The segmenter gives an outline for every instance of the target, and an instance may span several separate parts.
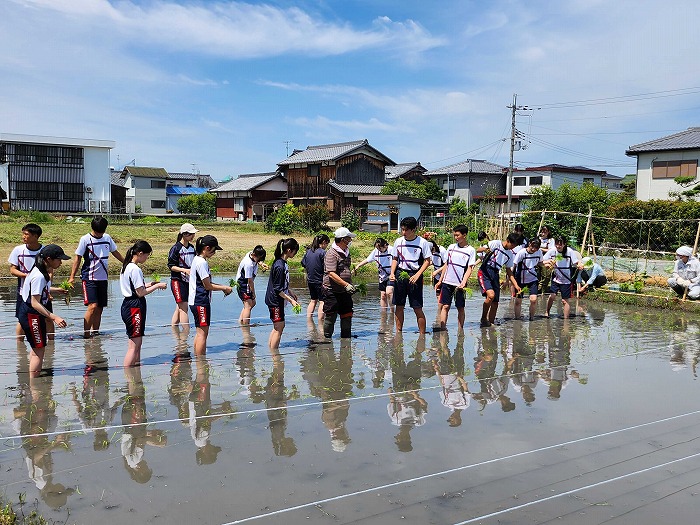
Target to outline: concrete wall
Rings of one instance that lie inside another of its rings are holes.
[[[652,163],[655,161],[671,161],[694,160],[700,159],[700,149],[693,149],[691,150],[681,150],[673,152],[658,152],[640,153],[637,158],[637,172],[636,195],[636,199],[646,201],[654,199],[669,199],[669,191],[682,191],[687,189],[676,184],[673,179],[652,179]]]
[[[166,187],[154,189],[151,188],[151,181],[159,181],[168,182],[164,179],[158,178],[136,177],[131,177],[134,187],[134,198],[135,206],[141,206],[142,213],[157,213],[159,214],[166,213],[167,208],[151,208],[151,200],[157,200],[166,201]]]

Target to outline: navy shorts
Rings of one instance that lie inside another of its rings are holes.
[[[21,295],[20,291],[18,289],[17,298],[16,296],[15,316],[17,318],[19,318],[21,304],[24,302]]]
[[[441,292],[442,285],[438,286],[440,287],[435,288],[435,285],[437,285],[439,281],[439,277],[433,277],[432,281],[433,285],[433,287],[435,290],[436,296],[438,299],[439,300]]]
[[[171,279],[170,288],[176,303],[178,304],[183,302],[187,302],[189,297],[189,283],[176,279]]]
[[[270,318],[273,323],[280,322],[285,322],[285,312],[284,305],[280,306],[268,307],[270,314]]]
[[[486,296],[488,290],[493,290],[495,294],[495,301],[498,302],[500,298],[500,279],[499,274],[492,270],[486,269],[479,269],[478,274],[478,280],[483,296]]]
[[[379,284],[379,291],[382,292],[386,292],[387,287],[388,288],[392,288],[394,287],[394,283],[388,279],[385,281],[381,281]],[[391,293],[395,293],[393,291],[393,289]]]
[[[82,283],[83,299],[86,306],[90,304],[97,304],[98,306],[103,308],[107,306],[108,302],[108,281],[101,281],[83,280]]]
[[[253,296],[249,288],[247,283],[244,285],[239,283],[239,285],[237,291],[238,296],[243,302],[254,299],[253,298]]]
[[[567,284],[562,284],[552,280],[550,287],[550,293],[555,295],[560,292],[562,299],[569,299],[572,294],[572,287],[571,283]]]
[[[143,337],[144,336],[146,316],[146,302],[145,298],[125,298],[121,307],[121,316],[126,328],[126,333],[129,338]]]
[[[26,302],[21,302],[18,320],[32,349],[41,349],[45,347],[47,341],[46,318],[40,314],[35,310],[26,304]]]
[[[529,290],[528,295],[538,295],[540,291],[538,285],[538,281],[533,281],[529,283],[521,283],[518,281],[518,285],[522,291],[526,286]],[[522,299],[525,293],[521,292],[515,296]]]
[[[443,283],[441,287],[439,298],[439,304],[450,306],[454,297],[455,306],[459,309],[465,307],[465,294],[464,289],[459,290],[457,286]]]
[[[409,283],[409,279],[396,279],[394,286],[394,291],[392,303],[397,306],[405,306],[407,298],[411,308],[423,308],[423,277],[422,274],[416,283],[412,285]],[[410,276],[414,275],[409,272]]]
[[[320,301],[324,301],[324,293],[322,283],[314,283],[308,282],[307,284],[310,295],[310,300]]]
[[[191,305],[190,309],[194,317],[194,323],[195,327],[206,327],[210,326],[211,320],[211,305]]]

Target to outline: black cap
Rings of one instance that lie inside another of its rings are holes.
[[[54,244],[50,244],[45,246],[41,249],[40,253],[43,258],[59,259],[64,260],[69,260],[70,257],[66,255],[64,251],[60,246]]]
[[[216,237],[212,235],[203,235],[199,240],[202,246],[208,246],[216,250],[222,250],[222,248],[218,245],[218,241]]]

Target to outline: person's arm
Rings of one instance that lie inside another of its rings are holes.
[[[82,258],[80,255],[75,255],[75,256],[68,281],[71,285],[74,283],[75,277],[76,274],[80,265]]]
[[[436,272],[434,272],[434,275],[438,273],[440,274],[440,276],[438,282],[435,286],[436,289],[442,285],[444,278],[446,274],[447,266],[447,264],[445,264]]]
[[[389,279],[391,281],[396,281],[396,277],[395,274],[397,267],[398,263],[398,259],[395,255],[392,259],[391,268]]]
[[[356,274],[357,270],[358,270],[364,266],[373,262],[375,262],[373,258],[373,253],[375,252],[372,252],[368,257],[357,265],[355,267],[352,274]]]
[[[137,288],[135,288],[135,292],[138,297],[143,297],[159,289],[166,289],[168,285],[164,282],[154,282],[146,285],[141,286]]]
[[[41,294],[37,295],[32,295],[31,300],[31,304],[34,309],[41,315],[45,317],[54,322],[55,325],[61,328],[67,327],[66,321],[62,318],[51,312],[49,312],[41,302]]]
[[[251,299],[255,300],[255,293],[254,278],[250,277],[247,279],[248,283],[248,287],[251,293]]]
[[[469,278],[470,278],[474,268],[474,264],[470,264],[472,265],[468,265],[468,267],[466,271],[465,272],[464,277],[462,281],[458,287],[459,289],[463,289],[466,288]]]
[[[26,278],[27,274],[19,270],[18,266],[14,265],[15,264],[10,264],[10,274],[16,277],[21,278]]]
[[[513,285],[517,292],[518,293],[519,293],[523,290],[518,285],[512,270],[510,267],[506,267],[506,276],[508,281]]]
[[[420,278],[431,263],[431,259],[424,259],[423,263],[420,268],[414,275],[410,277],[409,282],[411,284],[415,284]]]
[[[122,263],[124,262],[124,258],[122,254],[117,250],[115,250],[110,253],[118,260],[118,261]]]

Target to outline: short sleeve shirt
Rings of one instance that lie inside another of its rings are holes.
[[[28,275],[34,266],[36,256],[42,247],[36,250],[30,250],[25,244],[21,244],[13,249],[8,259],[9,264],[15,266],[19,271]],[[18,278],[18,291],[21,291],[25,278]]]
[[[209,306],[211,299],[211,293],[203,286],[203,280],[211,276],[208,263],[206,259],[200,256],[194,256],[190,271],[189,290],[188,305],[193,306]]]
[[[476,263],[476,251],[472,246],[468,245],[461,247],[456,243],[449,245],[446,254],[446,263],[447,267],[443,279],[443,283],[455,286],[460,286],[468,268]]]
[[[516,254],[513,263],[514,273],[516,278],[520,284],[528,284],[538,280],[537,269],[537,265],[542,261],[543,257],[541,250],[537,250],[532,254],[527,251],[527,249],[523,249]]]
[[[21,292],[22,298],[24,302],[30,302],[32,296],[36,295],[40,296],[40,303],[45,306],[49,303],[49,296],[51,281],[46,279],[38,268],[33,268],[25,280]]]
[[[544,256],[542,260],[555,260],[554,275],[553,280],[560,284],[570,284],[574,279],[574,275],[581,257],[579,253],[568,246],[566,252],[562,254],[555,248],[550,249]]]
[[[445,263],[447,259],[447,250],[443,246],[439,246],[439,250],[438,253],[432,253],[432,264],[435,270],[439,270]]]
[[[135,290],[145,286],[144,276],[140,267],[133,262],[128,264],[124,270],[120,275],[120,287],[122,295],[126,298],[134,297],[135,293]]]
[[[251,253],[253,252],[248,252],[242,260],[239,265],[237,273],[237,279],[240,284],[247,285],[248,279],[254,279],[257,275],[258,267],[258,263],[251,258]]]
[[[75,253],[83,258],[83,263],[81,269],[81,279],[87,281],[103,281],[108,279],[108,265],[110,253],[117,250],[117,246],[109,235],[105,233],[102,237],[97,238],[89,234],[84,235],[80,240]]]
[[[394,258],[397,262],[397,269],[407,271],[417,271],[426,259],[432,258],[431,245],[427,240],[419,236],[409,241],[402,236],[396,239],[394,246]]]
[[[502,241],[498,239],[488,242],[488,246],[491,253],[486,262],[487,267],[499,273],[502,267],[511,267],[514,256],[513,251],[504,247]]]
[[[185,273],[172,270],[173,265],[182,268],[190,268],[194,257],[196,254],[195,247],[191,244],[187,247],[178,241],[170,250],[168,258],[168,266],[171,270],[171,278],[177,280],[184,282],[189,282],[189,276]]]
[[[383,252],[376,248],[370,253],[366,259],[366,262],[374,262],[377,264],[380,283],[388,280],[391,272],[391,265],[395,252],[393,246],[388,246],[386,251]]]

